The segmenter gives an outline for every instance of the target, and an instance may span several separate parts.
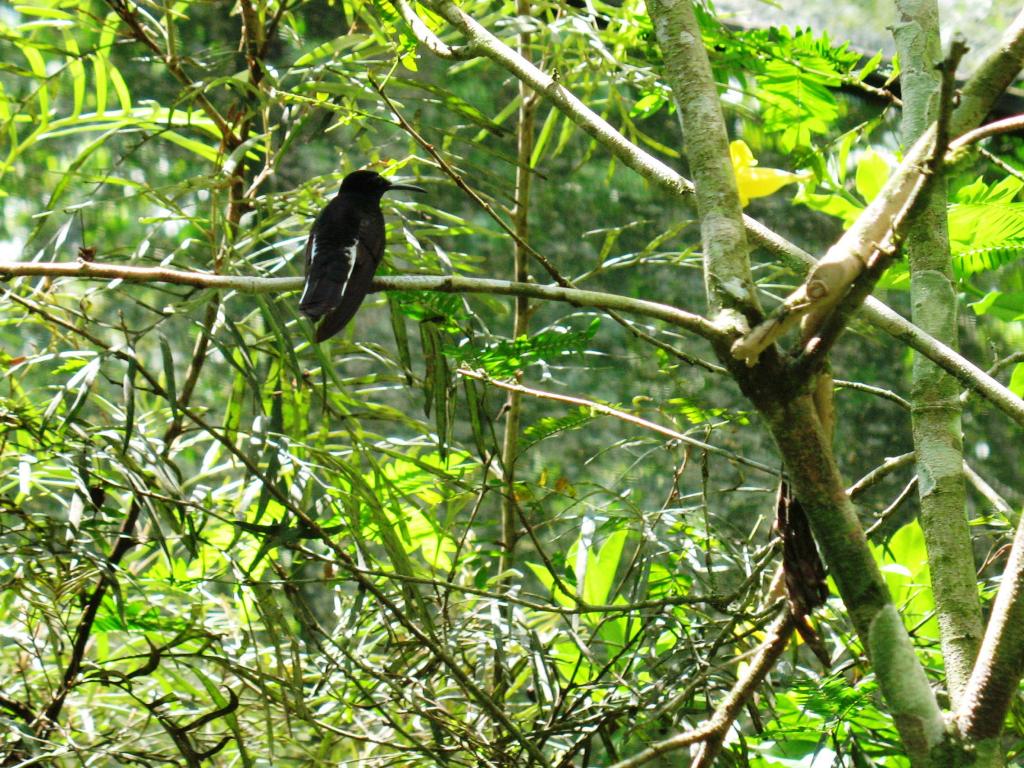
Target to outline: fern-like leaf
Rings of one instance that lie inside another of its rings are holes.
[[[955,274],[960,278],[967,277],[982,272],[994,270],[1011,262],[1024,257],[1024,239],[1012,239],[1003,243],[972,249],[957,253],[954,257],[953,264]]]
[[[589,408],[582,406],[562,417],[544,417],[537,420],[523,431],[520,442],[520,452],[524,452],[529,448],[543,440],[558,434],[580,428],[598,417]]]
[[[564,328],[552,328],[528,337],[500,341],[482,349],[471,344],[447,348],[445,352],[463,364],[486,371],[489,375],[497,378],[508,377],[524,367],[543,361],[550,361],[572,354],[580,354],[588,348],[599,326],[600,318],[595,318],[585,330],[572,330]]]

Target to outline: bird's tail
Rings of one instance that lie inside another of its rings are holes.
[[[314,338],[317,343],[327,340],[341,331],[354,316],[361,303],[362,302],[344,301],[326,313],[323,317],[316,329]]]

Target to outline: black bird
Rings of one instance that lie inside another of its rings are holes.
[[[315,322],[320,321],[315,333],[315,342],[322,342],[342,330],[355,314],[369,290],[372,278],[381,260],[385,245],[385,229],[380,204],[383,194],[390,190],[426,191],[411,184],[394,184],[376,172],[359,169],[343,179],[338,195],[330,201],[314,222],[305,250],[305,283],[299,306],[301,313]]]

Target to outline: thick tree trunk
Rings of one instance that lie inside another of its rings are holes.
[[[922,523],[928,554],[951,706],[958,704],[976,658],[983,631],[970,533],[965,513],[966,498],[963,471],[960,383],[928,360],[915,353],[912,376],[912,419]],[[949,254],[945,178],[934,179],[908,228],[905,248],[910,262],[913,323],[953,349],[957,348],[957,300]],[[899,22],[893,29],[901,64],[904,145],[909,147],[937,117],[942,55],[939,37],[938,7],[935,1],[909,2],[896,0]]]

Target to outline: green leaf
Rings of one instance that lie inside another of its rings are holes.
[[[123,113],[128,114],[132,112],[132,102],[129,90],[118,68],[112,65],[109,60],[105,62],[108,79],[113,86],[119,101],[120,107]]]
[[[220,157],[219,149],[205,144],[196,140],[184,136],[174,131],[164,130],[160,129],[159,136],[177,145],[210,162],[215,164],[219,163]]]
[[[949,206],[948,217],[951,250],[954,256],[953,267],[958,277],[963,278],[999,268],[1024,256],[1024,203],[1013,202],[1024,185],[1024,181],[1008,176],[989,186],[981,177],[959,189],[953,195],[954,203]]]
[[[690,425],[698,425],[720,421],[734,421],[740,424],[749,424],[749,418],[745,412],[737,409],[710,407],[705,406],[690,398],[684,397],[668,398],[666,403],[672,406],[672,410],[682,416]]]
[[[137,371],[137,363],[133,356],[128,364],[124,377],[122,387],[125,408],[124,433],[121,448],[122,453],[127,452],[134,430],[135,410],[136,406],[135,399],[135,378]]]
[[[880,49],[876,54],[869,59],[857,74],[858,79],[861,81],[865,80],[869,75],[876,71],[883,58],[883,53]]]
[[[1024,363],[1019,363],[1014,366],[1008,386],[1011,391],[1019,397],[1024,398]]]
[[[594,679],[596,673],[593,666],[585,657],[576,643],[571,640],[560,640],[553,643],[549,653],[559,673],[565,681],[577,685],[583,685]]]
[[[121,23],[121,19],[115,11],[111,11],[106,14],[97,44],[97,50],[101,52],[104,56],[108,54],[115,41],[116,35]]]
[[[541,441],[564,432],[575,430],[593,421],[597,417],[589,407],[581,406],[563,416],[557,417],[542,417],[538,419],[524,429],[519,444],[520,455]]]
[[[159,340],[162,360],[163,364],[166,390],[168,403],[174,418],[178,419],[178,409],[177,394],[175,376],[175,368],[172,349],[167,338],[164,334],[159,334]]]
[[[72,422],[80,409],[86,402],[100,369],[101,359],[99,355],[91,360],[77,373],[69,381],[67,387],[69,391],[76,390],[75,399],[67,409],[64,416],[63,425],[66,426]]]
[[[478,386],[478,382],[467,376],[463,376],[463,383],[467,406],[467,410],[474,442],[481,458],[498,454],[498,449],[493,427],[484,405],[484,399]]]
[[[535,168],[542,157],[545,149],[550,139],[555,126],[561,113],[559,109],[553,107],[549,112],[540,132],[537,137],[533,151],[529,162],[530,168]]]
[[[49,94],[47,80],[46,67],[43,57],[34,45],[30,43],[20,43],[16,46],[21,50],[27,61],[33,74],[39,82],[35,86],[35,95],[38,103],[39,125],[40,130],[45,129],[49,120]]]
[[[985,184],[983,177],[979,177],[972,182],[961,187],[953,194],[952,199],[954,203],[962,204],[981,203],[1011,203],[1024,185],[1024,181],[1012,176],[1006,176],[993,185]]]
[[[466,315],[461,298],[457,295],[431,292],[415,292],[393,291],[388,293],[389,298],[397,303],[398,307],[402,314],[417,322],[422,322],[428,320],[442,324],[445,331],[451,333],[457,333],[459,329],[459,323]]]
[[[934,615],[935,606],[930,583],[929,567],[923,532],[919,522],[915,520],[903,526],[883,545],[870,544],[894,601],[907,624],[918,625],[915,636],[938,639],[937,620]]]
[[[865,209],[842,194],[822,194],[812,193],[801,190],[793,199],[794,204],[801,204],[809,208],[841,219],[845,228],[849,228]]]
[[[1011,238],[997,245],[973,248],[956,252],[953,261],[954,271],[957,276],[962,278],[984,272],[991,271],[1024,257],[1024,239]]]
[[[826,34],[816,38],[811,33],[798,30],[792,33],[784,27],[764,31],[740,34],[738,38],[762,49],[766,60],[756,75],[757,86],[755,94],[761,105],[761,115],[765,131],[780,133],[780,147],[785,151],[791,151],[798,147],[810,147],[811,135],[828,133],[840,116],[839,105],[829,89],[839,87],[842,82],[841,74],[850,74],[859,57],[847,51],[845,45],[833,48]]]
[[[424,376],[424,390],[425,398],[424,409],[427,416],[433,411],[439,446],[443,457],[447,449],[448,437],[448,428],[451,415],[449,406],[450,400],[450,376],[447,359],[444,349],[440,331],[436,323],[425,321],[420,324],[421,338],[426,369]]]
[[[92,62],[94,75],[95,87],[96,112],[97,116],[104,116],[107,106],[107,87],[108,85],[107,62],[105,57],[97,53],[90,56]]]
[[[577,603],[571,596],[565,594],[564,591],[556,586],[553,576],[546,566],[538,563],[526,562],[525,564],[546,589],[555,601],[560,605],[567,608],[575,607]]]
[[[405,324],[405,318],[402,313],[399,300],[390,292],[387,297],[390,320],[400,364],[405,373],[407,384],[412,385],[414,379],[408,335]]]
[[[869,149],[858,159],[855,178],[855,188],[859,195],[867,202],[871,202],[881,190],[888,178],[894,165],[890,156],[874,149]]]
[[[1003,293],[995,289],[987,292],[983,298],[977,301],[969,303],[968,306],[973,310],[976,315],[980,316],[984,315],[991,309],[993,305]]]
[[[297,58],[294,63],[293,67],[304,67],[314,62],[351,49],[367,40],[367,34],[352,33],[337,37],[329,41],[316,46],[313,50]]]
[[[655,114],[667,104],[667,99],[665,94],[661,89],[645,93],[633,106],[630,110],[629,115],[630,117],[642,119],[649,117]]]
[[[65,46],[71,55],[67,57],[67,66],[72,78],[72,118],[76,118],[81,114],[84,102],[87,83],[85,68],[80,56],[77,41],[66,31],[64,38]]]
[[[592,605],[600,605],[606,603],[617,573],[624,545],[629,535],[629,530],[620,530],[612,533],[605,541],[598,551],[588,553],[589,563],[583,587],[583,600]]]
[[[32,16],[36,17],[62,20],[74,22],[78,20],[76,16],[56,8],[35,5],[23,4],[14,5],[15,12],[24,16]]]

